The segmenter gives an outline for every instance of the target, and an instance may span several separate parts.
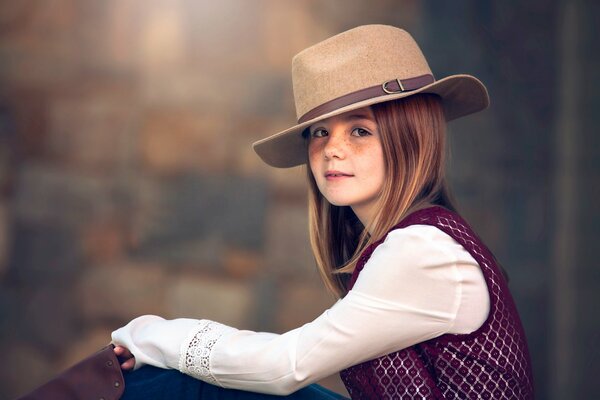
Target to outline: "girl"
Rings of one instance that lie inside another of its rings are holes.
[[[156,316],[141,316],[113,333],[114,352],[126,373],[124,399],[185,398],[261,399],[273,394],[291,398],[334,399],[344,398],[312,383],[338,371],[352,399],[439,398],[493,398],[528,399],[534,396],[526,338],[502,273],[491,254],[457,212],[447,188],[444,172],[445,122],[484,109],[488,104],[487,91],[481,82],[470,75],[455,75],[435,80],[420,49],[408,33],[392,26],[368,25],[346,31],[300,52],[293,60],[292,70],[298,125],[255,143],[253,148],[266,163],[276,167],[290,167],[308,163],[310,239],[315,258],[324,283],[340,300],[315,320],[299,328],[283,334],[243,331],[209,320],[178,319],[169,321]]]

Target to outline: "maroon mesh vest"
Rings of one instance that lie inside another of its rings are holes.
[[[456,335],[447,334],[393,353],[351,367],[339,373],[352,399],[533,399],[533,382],[527,343],[519,317],[505,280],[491,253],[460,216],[441,207],[436,206],[413,212],[392,229],[402,228],[415,224],[435,226],[450,236],[463,246],[480,265],[487,285],[490,297],[490,311],[487,319],[479,329],[469,334]],[[382,238],[365,249],[352,276],[349,287],[351,289],[372,252],[386,238]]]

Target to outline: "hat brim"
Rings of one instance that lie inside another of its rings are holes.
[[[449,76],[415,90],[376,97],[362,101],[343,107],[296,125],[283,131],[253,143],[253,149],[265,163],[271,166],[281,168],[287,168],[305,164],[307,160],[306,140],[301,136],[303,130],[316,122],[350,111],[375,104],[411,96],[420,93],[430,93],[439,95],[442,99],[446,120],[450,121],[482,110],[489,106],[489,98],[487,90],[483,83],[473,76],[464,74]]]

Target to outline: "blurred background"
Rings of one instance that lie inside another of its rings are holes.
[[[308,46],[359,24],[384,23],[404,27],[418,40],[437,78],[456,73],[472,73],[486,82],[493,103],[488,111],[451,123],[449,176],[463,214],[488,244],[510,275],[510,284],[524,323],[533,360],[538,399],[588,398],[600,391],[599,311],[600,271],[594,249],[600,239],[598,201],[600,167],[598,22],[600,2],[568,0],[491,1],[221,0],[22,0],[0,2],[0,355],[0,399],[12,398],[40,384],[64,368],[108,343],[111,331],[141,314],[212,319],[247,329],[283,332],[309,321],[334,302],[318,279],[308,244],[304,168],[278,170],[265,167],[251,149],[251,142],[291,126],[295,119],[290,74],[291,56]],[[335,377],[324,382],[343,391]]]

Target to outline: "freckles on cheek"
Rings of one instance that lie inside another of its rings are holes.
[[[319,149],[315,145],[309,146],[308,147],[308,165],[314,176],[315,175],[315,169],[318,168],[319,163],[320,159],[319,155],[320,153]]]
[[[308,150],[309,158],[315,157],[314,156],[317,152],[317,145],[313,143],[312,143],[307,146]]]
[[[322,157],[325,145],[325,142],[322,140],[310,140],[307,146],[307,150],[308,152],[309,158],[318,159]]]
[[[370,145],[364,147],[359,151],[362,151],[364,156],[362,158],[365,162],[363,165],[375,174],[382,173],[384,169],[383,150],[379,143],[374,143]]]
[[[377,164],[378,160],[378,153],[377,148],[373,147],[362,147],[358,148],[358,145],[354,152],[355,157],[356,155],[355,161],[357,164],[361,164],[364,168],[370,169]]]

